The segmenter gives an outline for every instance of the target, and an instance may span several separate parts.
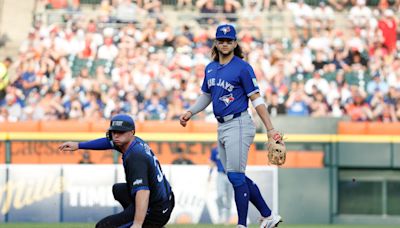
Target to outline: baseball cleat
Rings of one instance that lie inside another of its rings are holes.
[[[279,223],[283,222],[281,216],[277,215],[272,215],[266,218],[261,218],[260,221],[260,228],[271,228],[278,227]]]

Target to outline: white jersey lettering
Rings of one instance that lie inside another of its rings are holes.
[[[209,88],[213,86],[215,86],[215,78],[212,78],[207,81],[208,87]]]
[[[217,86],[221,87],[230,92],[232,92],[232,91],[234,87],[233,85],[226,81],[222,79],[219,79],[218,84],[217,82]]]

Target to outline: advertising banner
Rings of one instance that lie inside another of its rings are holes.
[[[173,165],[170,168],[170,181],[176,197],[176,205],[171,217],[170,223],[191,223],[195,224],[202,223],[219,223],[220,219],[218,215],[217,197],[216,178],[217,174],[216,170],[208,181],[209,171],[209,166]],[[278,195],[277,169],[273,167],[248,167],[246,174],[249,178],[256,182],[264,198],[271,209],[276,213],[278,209],[277,203]],[[260,215],[256,208],[250,202],[248,220],[248,224],[257,224]],[[232,197],[231,208],[228,218],[229,223],[237,223],[237,214],[234,200]]]
[[[114,200],[112,193],[112,186],[115,182],[116,178],[116,165],[64,165],[63,170],[64,190],[62,194],[63,210],[63,216],[62,221],[67,222],[90,222],[97,221],[106,216],[113,214],[118,202]]]
[[[125,182],[124,170],[122,165],[0,165],[0,222],[96,222],[104,217],[121,211],[122,207],[114,199],[112,193],[112,184]],[[163,171],[166,177],[170,182],[176,198],[176,204],[169,223],[217,223],[221,220],[218,216],[216,181],[216,170],[209,179],[209,167],[205,165],[162,165]],[[246,175],[256,182],[271,209],[277,212],[278,187],[277,176],[277,169],[272,167],[248,167]],[[249,212],[249,223],[257,223],[257,219],[260,215],[256,209],[250,203]],[[235,205],[232,198],[229,223],[235,223],[237,219]]]
[[[60,222],[60,213],[62,185],[63,180],[61,175],[61,166],[57,165],[7,165],[8,179],[6,183],[0,187],[2,189],[0,202],[1,214],[6,216],[9,222]]]

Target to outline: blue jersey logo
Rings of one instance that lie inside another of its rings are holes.
[[[224,26],[226,27],[223,27],[220,29],[225,35],[231,31],[229,26]]]
[[[225,104],[227,106],[236,99],[234,98],[232,93],[231,93],[227,95],[225,95],[219,98],[219,100],[223,101]]]
[[[227,65],[220,65],[219,62],[213,61],[205,68],[205,76],[203,81],[201,90],[205,93],[210,95],[212,99],[214,115],[220,117],[243,112],[248,109],[248,96],[249,96],[260,91],[259,90],[254,72],[250,65],[235,55],[232,60]],[[218,29],[223,37],[223,32]],[[232,28],[230,28],[230,29],[232,33]]]

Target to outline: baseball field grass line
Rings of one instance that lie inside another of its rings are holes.
[[[0,223],[0,228],[91,228],[95,227],[95,223]],[[281,224],[278,228],[367,228],[378,227],[375,225],[330,225],[326,224],[316,225],[289,225]],[[229,225],[231,226],[221,225],[202,224],[196,225],[169,225],[165,228],[234,228],[237,226]],[[397,225],[389,226],[379,225],[380,228],[391,228],[400,227]],[[252,225],[248,228],[256,228],[259,226]]]

